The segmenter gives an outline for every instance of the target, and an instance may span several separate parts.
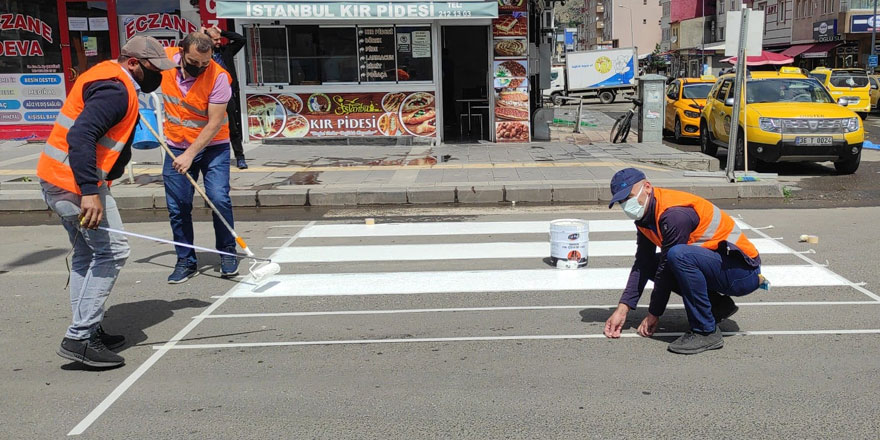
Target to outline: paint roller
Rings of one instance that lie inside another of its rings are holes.
[[[253,275],[256,273],[266,273],[277,274],[280,270],[277,264],[271,263],[270,260],[256,258],[254,253],[248,248],[247,244],[242,237],[240,237],[219,211],[203,190],[197,183],[193,177],[188,172],[184,173],[188,180],[195,189],[202,197],[216,216],[231,234],[246,256],[254,261],[249,271]],[[140,122],[145,126],[156,139],[165,152],[173,161],[176,157],[149,122],[141,118]],[[208,250],[217,254],[220,251]],[[183,246],[188,246],[180,243],[174,243]],[[253,266],[261,266],[255,268]],[[274,267],[270,266],[274,264]]]
[[[172,245],[180,246],[211,253],[239,258],[245,258],[253,260],[248,270],[255,284],[266,278],[278,274],[281,270],[280,265],[271,261],[271,259],[258,257],[252,254],[248,255],[242,255],[178,242],[122,230],[100,226],[97,228],[107,232],[120,234]]]

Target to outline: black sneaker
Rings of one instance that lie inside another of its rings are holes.
[[[121,347],[125,344],[125,337],[121,335],[112,335],[105,333],[101,325],[99,325],[96,330],[96,335],[107,348],[111,350]]]
[[[173,273],[169,276],[167,280],[169,284],[178,284],[183,283],[190,279],[198,274],[197,266],[193,265],[191,266],[186,264],[179,261],[176,265]]]
[[[229,278],[237,276],[239,273],[239,259],[233,256],[221,255],[220,258],[220,264],[221,276],[225,278]]]
[[[716,324],[728,318],[736,313],[739,308],[735,304],[733,299],[727,295],[723,295],[713,292],[709,292],[709,297],[713,316],[715,320]]]
[[[95,333],[88,340],[77,340],[65,337],[62,342],[57,354],[66,359],[82,363],[89,366],[99,368],[109,368],[118,367],[124,365],[124,358],[109,350]]]
[[[705,335],[689,331],[673,342],[669,344],[668,349],[669,351],[680,354],[695,354],[714,349],[719,349],[723,347],[723,338],[717,325],[713,333]]]
[[[248,166],[244,158],[240,158],[236,160],[237,167],[240,169],[245,170],[243,169],[248,169]]]

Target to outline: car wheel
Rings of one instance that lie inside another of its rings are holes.
[[[737,170],[745,170],[745,142],[743,130],[739,130],[738,139],[737,137],[736,153],[734,169]],[[758,163],[757,157],[753,154],[749,154],[748,161],[748,171],[756,171]]]
[[[553,105],[558,107],[562,105],[563,101],[561,97],[561,93],[557,92],[556,92],[551,95],[551,100],[553,104]]]
[[[610,91],[604,91],[599,94],[599,98],[602,104],[609,104],[613,103],[616,97],[614,93]]]
[[[838,174],[852,174],[856,172],[860,165],[860,161],[861,151],[850,159],[836,162],[833,163]]]
[[[673,134],[675,143],[678,144],[682,144],[683,140],[681,129],[682,129],[680,120],[677,116],[675,120]]]
[[[700,122],[700,148],[702,153],[709,156],[715,157],[717,153],[717,147],[711,139],[709,131],[705,120],[701,119]]]

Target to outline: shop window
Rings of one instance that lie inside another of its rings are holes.
[[[255,27],[246,28],[246,36],[248,40],[246,55],[247,59],[247,84],[288,84],[290,80],[288,68],[287,37],[287,29],[283,27]]]
[[[290,84],[299,85],[317,85],[325,83],[353,83],[358,81],[358,64],[357,47],[358,41],[355,27],[289,26],[287,43],[290,51]]]
[[[431,32],[429,25],[418,27],[396,27],[396,50],[399,81],[420,81],[429,82],[433,80],[433,66],[431,53],[432,49]]]

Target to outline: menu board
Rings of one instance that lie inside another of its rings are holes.
[[[373,82],[378,81],[396,81],[395,40],[394,27],[358,27],[358,39],[360,70],[361,81]]]
[[[340,136],[405,136],[436,137],[436,108],[435,97],[432,92],[378,92],[376,93],[253,94],[247,96],[248,128],[250,139]]]
[[[499,17],[493,21],[493,87],[495,91],[494,102],[495,142],[530,142],[530,99],[528,75],[528,15],[525,11],[528,2],[513,0],[499,0]]]

